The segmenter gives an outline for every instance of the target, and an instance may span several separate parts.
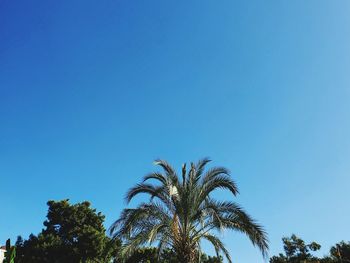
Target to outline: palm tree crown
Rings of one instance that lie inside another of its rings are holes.
[[[149,202],[144,202],[132,209],[128,208],[123,210],[120,217],[111,227],[110,231],[113,236],[121,238],[123,242],[122,254],[125,258],[138,248],[148,243],[156,243],[160,252],[166,248],[173,249],[179,261],[184,263],[197,262],[201,252],[200,245],[202,240],[207,240],[213,245],[218,255],[222,254],[227,258],[228,262],[232,262],[228,251],[217,235],[225,229],[232,229],[246,234],[254,245],[260,249],[263,255],[267,256],[268,244],[267,235],[263,228],[254,221],[240,206],[233,202],[215,200],[212,196],[213,191],[220,189],[226,189],[235,196],[239,193],[235,182],[230,178],[229,171],[222,167],[215,167],[205,171],[205,166],[211,161],[205,158],[195,164],[191,162],[191,166],[187,171],[185,163],[182,168],[181,179],[174,170],[165,160],[158,160],[154,162],[162,168],[163,172],[155,172],[145,176],[142,183],[136,185],[127,192],[126,199],[128,203],[136,196],[140,194],[146,194],[150,196]],[[149,184],[148,180],[153,180],[157,184]]]

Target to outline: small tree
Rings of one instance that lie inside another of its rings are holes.
[[[285,254],[279,254],[279,256],[275,256],[270,259],[270,263],[314,263],[319,262],[319,259],[310,253],[320,249],[322,247],[318,243],[314,242],[309,244],[305,244],[304,240],[300,239],[300,238],[293,234],[290,238],[285,237],[281,240],[283,241]]]
[[[9,238],[6,242],[6,247],[5,258],[3,262],[4,263],[13,263],[15,262],[16,252],[16,247],[12,246],[11,245],[10,239]]]

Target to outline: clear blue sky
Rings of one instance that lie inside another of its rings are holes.
[[[237,201],[265,226],[269,234],[272,255],[282,250],[281,237],[295,233],[309,241],[315,240],[323,244],[322,255],[334,243],[343,239],[349,240],[350,130],[350,6],[349,0],[237,1],[126,1],[116,0],[94,1],[24,1],[0,0],[0,166],[1,192],[0,241],[19,235],[27,236],[40,231],[47,211],[46,200],[70,198],[74,202],[88,200],[107,217],[106,226],[110,225],[125,205],[123,197],[127,188],[138,182],[143,175],[155,169],[151,162],[156,158],[164,158],[178,167],[184,162],[210,155],[214,164],[229,167],[242,192]],[[257,250],[252,247],[245,237],[234,233],[226,233],[224,239],[236,262],[247,263],[263,261]]]

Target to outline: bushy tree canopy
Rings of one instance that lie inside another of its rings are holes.
[[[105,233],[105,229],[103,225],[104,217],[101,213],[97,213],[96,210],[91,208],[89,202],[84,202],[73,205],[69,204],[69,200],[64,200],[60,201],[49,201],[47,204],[49,208],[48,210],[47,219],[44,223],[45,228],[36,236],[32,234],[27,241],[19,237],[16,244],[17,248],[17,254],[16,263],[64,263],[109,262],[115,252],[119,242],[110,240]]]
[[[282,239],[284,246],[284,254],[279,254],[278,256],[274,256],[270,259],[270,263],[350,263],[350,244],[343,241],[337,244],[330,249],[330,255],[322,258],[318,258],[311,253],[317,251],[322,247],[318,243],[314,242],[307,244],[300,238],[295,235],[290,236],[292,237],[286,237]]]
[[[270,263],[287,263],[314,262],[316,263],[318,259],[311,254],[311,252],[319,250],[321,246],[315,242],[309,243],[311,244],[307,244],[301,239],[294,234],[290,237],[285,237],[281,240],[283,241],[285,254],[279,254],[279,256],[275,256],[270,259]]]
[[[342,242],[338,243],[330,249],[330,254],[329,261],[326,262],[336,263],[338,262],[341,263],[350,263],[350,242],[340,241]]]

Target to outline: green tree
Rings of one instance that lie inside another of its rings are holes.
[[[218,189],[226,189],[236,196],[238,192],[235,182],[230,178],[228,170],[222,167],[215,167],[205,171],[205,167],[211,160],[203,159],[196,164],[192,163],[188,172],[185,163],[182,168],[182,177],[180,178],[175,171],[166,161],[158,160],[154,162],[161,167],[163,172],[154,172],[144,177],[143,182],[130,189],[127,194],[126,199],[128,203],[136,196],[140,194],[146,194],[150,196],[150,201],[139,204],[136,208],[128,208],[123,210],[119,219],[112,225],[111,230],[112,235],[121,238],[123,242],[121,252],[123,256],[130,256],[136,249],[150,243],[157,243],[160,252],[167,248],[175,252],[178,262],[187,263],[199,261],[201,251],[200,246],[201,240],[207,240],[213,245],[218,255],[222,252],[229,262],[233,262],[228,251],[216,233],[228,229],[235,230],[247,235],[254,245],[258,246],[265,257],[268,247],[267,234],[260,225],[255,222],[239,205],[231,201],[219,201],[213,198],[212,193]],[[158,183],[152,184],[146,182],[152,180]]]
[[[350,263],[350,242],[346,242],[342,241],[339,243],[338,243],[330,249],[330,258],[334,261],[332,262],[346,263]]]
[[[15,262],[16,254],[16,248],[15,246],[11,246],[11,243],[9,238],[6,242],[6,247],[5,258],[3,262],[4,263],[13,263]]]
[[[312,255],[311,253],[320,249],[322,247],[318,243],[314,242],[307,244],[300,238],[293,234],[291,237],[286,237],[282,238],[284,250],[285,254],[279,254],[279,256],[275,256],[270,259],[270,263],[315,263],[320,262],[318,258]]]
[[[60,201],[49,201],[47,219],[44,223],[45,228],[36,236],[31,234],[29,239],[24,241],[20,236],[16,242],[17,250],[17,254],[16,263],[72,263],[101,262],[105,263],[110,261],[118,244],[117,240],[112,241],[106,236],[103,224],[105,218],[101,213],[97,213],[96,210],[91,208],[89,202],[84,202],[73,205],[69,204],[69,200],[64,200]]]

